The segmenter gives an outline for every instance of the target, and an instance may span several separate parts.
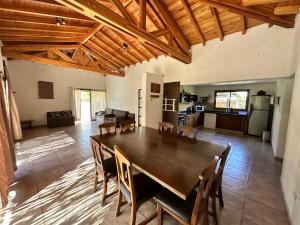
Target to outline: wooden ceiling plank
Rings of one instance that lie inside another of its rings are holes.
[[[216,8],[212,7],[210,7],[211,12],[213,16],[216,26],[217,32],[221,41],[225,40],[224,39],[224,34],[222,26],[220,21],[219,14]]]
[[[179,51],[175,48],[167,45],[166,44],[147,32],[139,28],[135,25],[127,21],[127,20],[113,12],[96,1],[88,0],[56,0],[56,1],[73,9],[101,23],[101,22],[113,29],[124,32],[141,39],[150,44],[159,48],[168,53],[168,55],[173,57],[183,62],[187,63],[191,63],[191,55],[183,53]]]
[[[26,51],[46,51],[51,48],[56,49],[64,50],[75,49],[80,47],[80,45],[67,45],[69,44],[61,45],[45,44],[35,45],[32,44],[28,45],[8,45],[2,46],[2,50],[3,49],[7,51],[28,52]]]
[[[58,49],[52,49],[53,53],[57,55],[65,61],[71,63],[75,63],[77,62],[66,55],[61,51]]]
[[[9,4],[7,3],[0,3],[0,9],[10,12],[17,12],[26,13],[32,15],[40,15],[50,17],[61,17],[71,19],[79,20],[90,21],[90,19],[85,16],[81,15],[82,14],[68,12],[64,12],[57,10],[50,9],[45,7],[39,7],[25,6],[20,4],[14,3]]]
[[[146,30],[146,2],[148,1],[144,0],[140,0],[139,9],[139,27],[142,29]]]
[[[282,6],[277,6],[274,10],[274,14],[277,15],[293,15],[299,13],[300,5],[300,4],[296,5],[292,5]]]
[[[81,43],[79,42],[83,39],[81,38],[72,38],[54,37],[48,38],[50,37],[40,37],[22,36],[4,36],[0,34],[0,39],[1,41],[5,41],[10,42],[10,41],[17,42],[64,42]]]
[[[83,39],[81,43],[82,44],[86,43],[90,38],[94,36],[97,32],[103,28],[105,26],[102,24],[97,24],[94,29],[91,29],[89,33],[88,31],[88,33]]]
[[[261,5],[275,3],[287,2],[289,0],[242,0],[242,5],[245,6],[252,6]]]
[[[186,13],[187,13],[188,16],[194,28],[197,33],[202,44],[205,45],[206,43],[205,37],[204,36],[199,25],[191,8],[188,2],[186,1],[188,0],[181,0],[182,3]]]
[[[167,7],[163,1],[156,1],[156,0],[151,2],[154,4],[161,15],[164,22],[167,26],[173,35],[177,40],[184,52],[187,53],[190,51],[190,45],[188,41],[185,37],[183,33],[179,27],[176,21],[173,17],[171,13],[169,11]]]
[[[60,66],[65,67],[80,69],[96,72],[104,74],[106,74],[118,76],[125,76],[125,73],[118,72],[91,67],[75,64],[61,61],[50,59],[40,57],[16,52],[8,51],[3,51],[3,55],[9,58],[24,60],[26,60],[43,64]]]
[[[0,26],[0,35],[5,36],[25,36],[40,37],[44,36],[51,37],[61,37],[66,38],[71,37],[76,38],[84,36],[82,34],[72,33],[66,33],[59,31],[52,31],[34,30],[27,30],[21,29],[23,30],[18,29],[16,30],[4,28]]]
[[[280,26],[288,28],[290,28],[294,27],[294,20],[289,19],[284,17],[277,16],[272,13],[268,13],[266,10],[262,10],[257,8],[247,7],[233,3],[228,1],[214,0],[194,0],[192,1],[197,2],[212,7],[224,9],[230,12],[241,15],[258,20],[268,23],[271,23]]]
[[[240,16],[241,24],[241,30],[243,35],[246,34],[247,27],[247,23],[246,18],[245,16]]]
[[[110,0],[111,2],[118,10],[124,17],[126,19],[130,22],[135,24],[135,22],[132,18],[128,13],[122,3],[118,0]]]

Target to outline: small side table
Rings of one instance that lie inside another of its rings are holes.
[[[21,120],[21,128],[24,129],[31,129],[32,128],[32,124],[33,120]]]

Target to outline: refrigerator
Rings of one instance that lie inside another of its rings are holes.
[[[269,125],[270,117],[269,119],[270,109],[270,96],[266,96],[252,95],[250,98],[250,109],[248,127],[248,134],[256,136],[261,136],[262,132],[266,130],[269,130]]]

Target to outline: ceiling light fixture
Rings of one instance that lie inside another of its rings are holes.
[[[65,25],[66,24],[63,17],[56,17],[56,23],[58,26],[63,25]]]
[[[123,50],[127,51],[129,46],[128,44],[124,42],[122,47],[123,49]]]

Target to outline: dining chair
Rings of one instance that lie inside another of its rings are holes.
[[[204,170],[199,177],[200,182],[197,188],[190,195],[186,201],[182,199],[168,190],[164,190],[158,194],[155,198],[157,205],[158,225],[163,225],[163,214],[167,213],[170,215],[181,224],[186,225],[197,225],[200,219],[203,219],[203,225],[209,225],[208,216],[208,202],[216,168],[219,158],[217,155],[211,164],[211,165]]]
[[[112,179],[117,178],[117,170],[114,157],[110,157],[104,160],[103,149],[102,145],[98,143],[98,142],[91,138],[90,140],[92,149],[95,167],[95,173],[94,188],[94,192],[96,192],[99,181],[99,174],[102,178],[103,193],[102,202],[102,206],[104,206],[107,198],[117,193],[117,190],[109,194],[107,194],[107,183]]]
[[[218,220],[216,206],[216,198],[220,199],[219,200],[220,207],[223,208],[224,206],[223,196],[222,191],[222,179],[223,173],[226,163],[229,153],[231,149],[231,143],[228,143],[226,148],[225,149],[222,153],[220,157],[220,161],[216,168],[214,180],[212,186],[212,190],[210,196],[212,200],[212,212],[210,212],[210,215],[212,215],[214,220],[215,224],[218,225]]]
[[[136,122],[133,120],[125,120],[127,121],[123,121],[119,123],[120,127],[120,133],[124,133],[128,131],[133,130],[133,131],[135,130],[135,126]]]
[[[130,225],[136,225],[136,216],[138,208],[145,202],[150,200],[161,190],[161,186],[149,177],[142,173],[137,174],[133,175],[133,170],[132,163],[126,155],[118,146],[114,146],[115,156],[117,166],[118,176],[118,200],[117,205],[116,216],[119,216],[120,212],[120,208],[125,204],[122,202],[123,196],[124,196],[128,204],[131,205],[131,214]],[[139,224],[145,224],[149,222],[156,217],[156,213],[155,213],[149,217]]]
[[[179,131],[180,135],[183,136],[193,139],[196,139],[197,134],[199,130],[193,127],[189,126],[185,126],[179,129]]]
[[[174,128],[174,125],[170,123],[166,122],[159,122],[159,131],[170,131],[170,133],[172,133]]]
[[[107,122],[99,125],[100,133],[101,136],[105,134],[116,134],[116,123],[114,122]],[[103,130],[107,131],[105,132],[107,133],[103,133]],[[113,132],[112,130],[113,128]]]

